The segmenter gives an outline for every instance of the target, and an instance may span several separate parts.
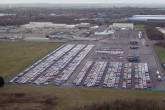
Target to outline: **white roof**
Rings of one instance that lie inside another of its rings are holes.
[[[96,32],[93,34],[98,35],[109,35],[114,33],[114,31],[112,30],[107,30],[109,31],[105,30],[102,32]]]
[[[53,28],[56,27],[60,27],[73,28],[76,26],[74,25],[60,24],[55,24],[51,22],[31,22],[28,24],[22,25],[23,27],[28,28],[40,28],[53,27]]]
[[[113,26],[133,26],[135,24],[131,23],[113,23]]]
[[[142,21],[151,20],[165,20],[165,15],[135,15],[133,16],[128,19],[133,20],[138,20]]]

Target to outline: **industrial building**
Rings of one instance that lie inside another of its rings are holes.
[[[55,24],[51,22],[31,22],[28,24],[22,25],[21,27],[32,29],[39,28],[72,28],[76,26],[74,25],[60,24]]]
[[[101,32],[95,32],[94,35],[97,36],[106,36],[113,35],[115,31],[113,30],[105,30]]]
[[[133,22],[165,22],[165,15],[135,15],[133,16],[128,18],[128,21]]]
[[[122,29],[133,30],[134,28],[134,24],[132,23],[113,23],[110,27],[116,30],[117,29]]]
[[[90,27],[90,23],[79,23],[81,24],[76,24],[76,27],[80,29],[89,29]]]

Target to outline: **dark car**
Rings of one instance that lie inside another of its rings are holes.
[[[128,56],[128,58],[127,58],[129,62],[135,62],[136,63],[140,61],[140,60],[139,56]]]
[[[130,44],[133,45],[137,45],[139,43],[136,41],[130,41]]]
[[[129,48],[131,49],[138,49],[140,47],[134,46],[132,47]]]

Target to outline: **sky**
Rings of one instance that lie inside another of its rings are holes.
[[[157,3],[161,3],[165,4],[165,0],[0,0],[0,4],[13,3],[71,3],[69,4],[76,3],[140,3],[149,4],[154,3],[152,4]]]

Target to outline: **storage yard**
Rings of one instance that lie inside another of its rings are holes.
[[[0,69],[0,88],[0,110],[48,110],[101,110],[105,109],[109,110],[118,109],[125,110],[129,109],[134,110],[158,110],[165,110],[165,40],[163,38],[165,24],[165,12],[162,5],[157,4],[153,6],[149,6],[146,4],[137,4],[139,8],[135,7],[136,3],[126,3],[129,7],[119,3],[111,4],[78,4],[39,4],[15,4],[9,3],[9,5],[6,4],[2,4],[0,10]]]
[[[162,71],[158,64],[159,63],[155,56],[152,46],[148,46],[149,42],[143,35],[142,32],[128,29],[120,30],[116,30],[113,37],[108,37],[101,39],[98,41],[72,41],[63,45],[30,66],[25,70],[10,80],[11,83],[20,84],[26,84],[42,86],[43,85],[69,86],[76,87],[88,87],[109,88],[137,89],[148,89],[160,87],[164,86],[164,84],[160,82],[156,75],[157,71]]]

